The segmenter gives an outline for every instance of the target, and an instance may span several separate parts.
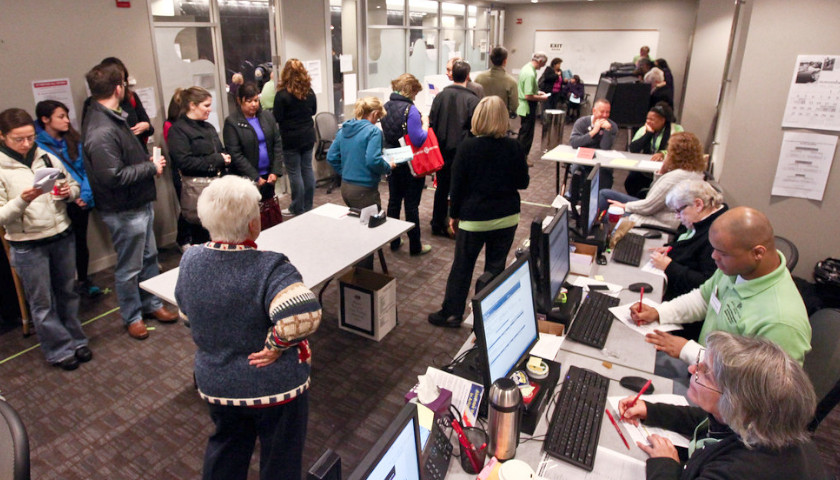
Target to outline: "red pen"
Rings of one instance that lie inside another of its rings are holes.
[[[628,404],[626,408],[628,409],[634,406],[637,401],[640,397],[648,389],[652,382],[652,379],[649,379],[642,388],[634,399]]]
[[[604,409],[609,418],[611,422],[614,426],[620,437],[624,443],[628,450],[630,450],[630,446],[628,442],[621,431],[620,428],[614,418],[610,411],[608,409]]]
[[[674,247],[670,246],[669,246],[665,252],[664,255],[668,255],[672,249]]]
[[[640,299],[639,306],[636,313],[640,314],[642,310],[642,306],[644,291],[644,287],[641,287],[640,294]],[[637,321],[637,326],[641,326],[641,321]]]
[[[476,456],[475,446],[471,443],[465,434],[459,422],[452,420],[452,426],[456,433],[463,450],[466,449],[465,451],[468,459],[475,472],[480,472],[481,467]]]

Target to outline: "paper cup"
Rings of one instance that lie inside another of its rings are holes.
[[[624,214],[624,209],[616,205],[611,205],[608,209],[608,218],[610,223],[617,223]]]

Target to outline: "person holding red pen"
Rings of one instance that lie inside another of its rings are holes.
[[[765,339],[744,337],[722,332],[713,332],[705,339],[708,347],[688,369],[692,377],[687,396],[697,407],[679,406],[647,402],[628,397],[619,402],[620,419],[637,425],[641,423],[674,431],[692,438],[686,457],[666,438],[656,435],[648,437],[649,445],[637,441],[637,446],[650,456],[646,463],[646,479],[748,479],[752,480],[787,479],[815,480],[828,478],[819,455],[807,431],[816,403],[816,396],[805,371],[777,345]]]

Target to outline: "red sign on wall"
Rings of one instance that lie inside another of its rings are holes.
[[[516,24],[522,24],[523,22],[522,18],[517,18],[516,20]]]
[[[131,4],[130,0],[116,0],[116,6],[119,8],[130,8]]]

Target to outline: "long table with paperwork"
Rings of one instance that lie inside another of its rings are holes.
[[[600,163],[601,167],[631,171],[636,171],[652,173],[658,172],[663,163],[651,161],[652,155],[602,150],[596,149],[594,159],[577,159],[577,149],[567,145],[559,145],[545,154],[540,159],[556,162],[556,193],[560,194],[562,185],[564,185],[567,178],[569,164],[576,164],[586,166],[593,166]],[[561,185],[560,177],[560,165],[564,163],[566,168]]]
[[[347,207],[331,204],[326,204],[262,232],[257,240],[259,249],[284,253],[302,275],[303,283],[311,289],[328,280],[343,270],[369,255],[403,233],[413,228],[413,223],[391,218],[378,227],[370,228],[360,223],[360,218],[347,216]],[[179,268],[175,268],[141,283],[140,287],[175,305],[174,293]]]

